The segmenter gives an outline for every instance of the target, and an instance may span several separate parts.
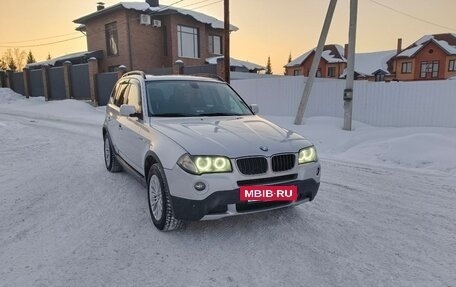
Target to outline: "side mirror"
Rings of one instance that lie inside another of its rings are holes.
[[[131,116],[131,115],[136,113],[136,109],[135,106],[131,105],[122,104],[120,107],[120,114],[123,116],[127,116],[127,117]]]
[[[259,106],[256,104],[252,104],[250,105],[249,106],[251,110],[252,110],[254,114],[258,114],[259,112]]]

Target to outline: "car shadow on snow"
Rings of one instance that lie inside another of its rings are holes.
[[[196,234],[209,232],[214,233],[220,232],[226,230],[230,230],[234,232],[242,231],[243,232],[250,232],[248,231],[258,232],[258,229],[279,229],[289,225],[301,225],[306,223],[305,216],[299,207],[289,207],[280,209],[251,214],[242,215],[224,218],[223,219],[206,221],[187,222],[183,231],[188,234]]]

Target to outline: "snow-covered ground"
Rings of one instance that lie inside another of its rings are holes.
[[[341,119],[319,117],[307,119],[304,126],[294,126],[291,118],[273,117],[269,119],[302,133],[314,142],[319,150],[323,168],[321,188],[315,200],[295,208],[216,221],[191,223],[183,231],[167,233],[158,232],[150,222],[145,189],[127,173],[111,174],[104,169],[101,132],[104,110],[73,100],[46,102],[41,98],[26,99],[6,89],[0,89],[0,286],[456,286],[456,151],[456,128],[378,128],[359,123],[354,124],[353,132],[341,131]]]

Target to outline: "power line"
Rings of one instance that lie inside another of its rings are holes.
[[[409,17],[418,21],[432,25],[438,27],[453,31],[456,31],[456,29],[452,27],[449,27],[432,22],[428,20],[424,19],[418,17],[405,12],[399,10],[384,4],[379,2],[375,0],[368,0],[375,4],[383,7],[390,10],[405,16]]]
[[[16,41],[6,42],[0,43],[0,45],[3,45],[17,43],[23,43],[35,41],[51,39],[55,38],[59,38],[60,37],[72,35],[77,33],[79,32],[71,32],[73,33],[69,33],[60,35],[46,37],[40,38],[31,39],[27,40]]]
[[[224,1],[222,0],[218,0],[220,1],[217,1],[207,4],[193,8],[193,9],[197,9],[201,8],[215,4],[222,2]]]
[[[17,46],[6,46],[0,45],[1,48],[24,48],[35,47],[46,46],[59,43],[70,41],[84,37],[85,37],[85,35],[81,35],[83,36],[80,36],[68,39],[53,42],[38,44],[29,45]]]
[[[212,0],[204,0],[202,1],[201,1],[189,4],[179,7],[179,8],[183,8],[199,4],[210,1]]]

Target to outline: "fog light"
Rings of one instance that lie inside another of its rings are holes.
[[[202,182],[197,182],[196,184],[195,182],[194,188],[198,191],[202,191],[206,189],[206,184]]]

